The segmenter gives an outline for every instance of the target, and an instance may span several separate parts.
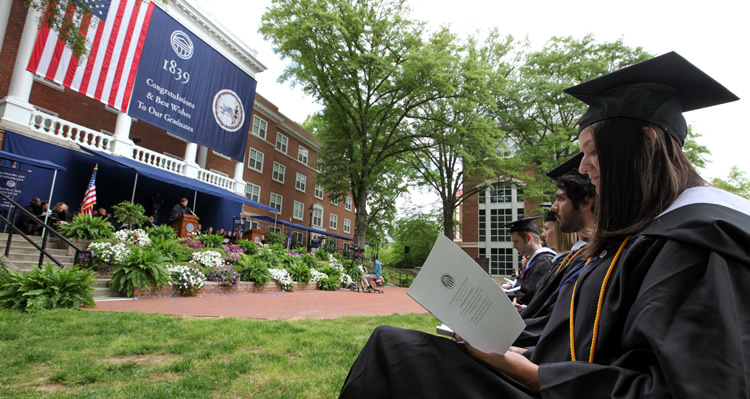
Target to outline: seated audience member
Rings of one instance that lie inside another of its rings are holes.
[[[374,281],[375,280],[382,277],[382,266],[376,254],[373,254],[371,259],[374,265],[371,271],[367,273],[362,276],[362,281],[364,285],[366,291],[371,291],[376,287]]]
[[[482,352],[468,342],[461,344],[431,334],[385,326],[377,327],[351,369],[341,391],[340,398],[439,397],[462,398],[748,398],[750,391],[750,290],[750,201],[710,186],[695,171],[681,149],[688,132],[683,112],[737,100],[736,96],[676,53],[669,53],[564,90],[589,105],[579,122],[580,172],[587,175],[596,188],[596,224],[583,253],[586,260],[578,270],[575,282],[562,281],[551,316],[534,349],[512,348],[503,354]]]
[[[63,202],[58,202],[52,209],[50,220],[52,222],[49,224],[69,224],[72,219],[72,216],[68,208],[68,205]]]
[[[148,218],[146,222],[144,222],[143,227],[146,228],[152,228],[156,227],[155,221],[155,217],[152,215],[150,216],[148,216]]]
[[[28,235],[37,234],[41,231],[41,224],[34,221],[34,218],[41,219],[43,211],[41,199],[36,197],[31,200],[30,204],[26,207],[24,209],[28,211],[31,215],[27,215],[26,213],[21,213],[17,225],[21,231]]]
[[[97,210],[97,214],[95,215],[104,219],[106,225],[111,227],[116,230],[116,223],[114,223],[110,213],[109,215],[107,211],[105,208],[102,207]]]

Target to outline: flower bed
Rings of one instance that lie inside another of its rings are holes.
[[[195,295],[228,294],[253,293],[279,292],[283,291],[282,286],[275,282],[268,283],[261,286],[256,291],[254,282],[241,282],[231,287],[219,285],[219,283],[206,281],[204,287],[199,289]],[[162,297],[171,296],[176,297],[180,296],[178,290],[173,286],[167,286],[157,291],[149,290],[138,290],[133,293],[133,297]],[[312,282],[308,284],[300,284],[295,281],[293,291],[300,291],[317,290],[317,284]]]

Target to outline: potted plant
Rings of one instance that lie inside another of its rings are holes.
[[[119,204],[113,206],[114,216],[119,223],[131,230],[136,228],[142,223],[149,219],[145,214],[145,210],[142,205],[128,201],[124,201]]]
[[[92,241],[102,239],[110,239],[113,235],[113,231],[111,227],[107,225],[105,219],[101,217],[94,217],[79,214],[73,217],[69,224],[61,224],[57,226],[57,230],[64,236],[68,238],[75,243],[76,247],[81,250],[86,250]],[[67,247],[69,256],[73,255],[75,251],[74,247],[70,247],[62,241],[63,248]]]

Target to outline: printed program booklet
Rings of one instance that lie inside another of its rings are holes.
[[[406,293],[470,344],[480,350],[490,353],[505,353],[526,326],[524,322],[506,294],[490,275],[486,272],[465,252],[449,239],[441,234],[436,241],[424,265]]]

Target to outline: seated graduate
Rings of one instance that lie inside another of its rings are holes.
[[[575,233],[567,233],[560,231],[556,214],[550,210],[544,217],[543,230],[541,233],[541,237],[546,246],[556,252],[553,262],[554,263],[557,258],[567,255],[572,247],[578,239]]]
[[[381,326],[377,328],[353,365],[341,391],[341,398],[434,397],[565,398],[747,398],[750,393],[750,291],[750,201],[707,185],[695,171],[680,149],[688,132],[682,112],[737,100],[736,96],[675,53],[669,53],[565,90],[590,105],[580,122],[579,142],[584,155],[579,170],[588,175],[597,189],[596,228],[585,249],[588,260],[573,283],[562,284],[552,313],[534,351],[523,352],[515,347],[503,354],[487,353],[426,333]]]
[[[548,248],[541,245],[541,239],[538,228],[532,221],[541,217],[526,218],[504,225],[504,227],[509,227],[509,233],[514,248],[518,251],[521,256],[525,256],[527,260],[525,267],[517,279],[515,285],[508,291],[508,295],[518,304],[523,305],[527,305],[533,298],[537,290],[537,285],[551,269],[555,252]]]
[[[537,293],[527,307],[521,310],[520,314],[526,324],[526,327],[513,345],[525,347],[536,345],[554,307],[560,287],[563,282],[574,283],[577,274],[586,263],[586,257],[583,252],[585,246],[592,234],[596,223],[594,209],[596,198],[596,189],[587,176],[580,174],[577,170],[583,155],[581,153],[546,175],[556,179],[557,192],[550,213],[555,214],[561,235],[575,233],[579,238],[568,253],[555,259],[552,269],[539,284]]]

